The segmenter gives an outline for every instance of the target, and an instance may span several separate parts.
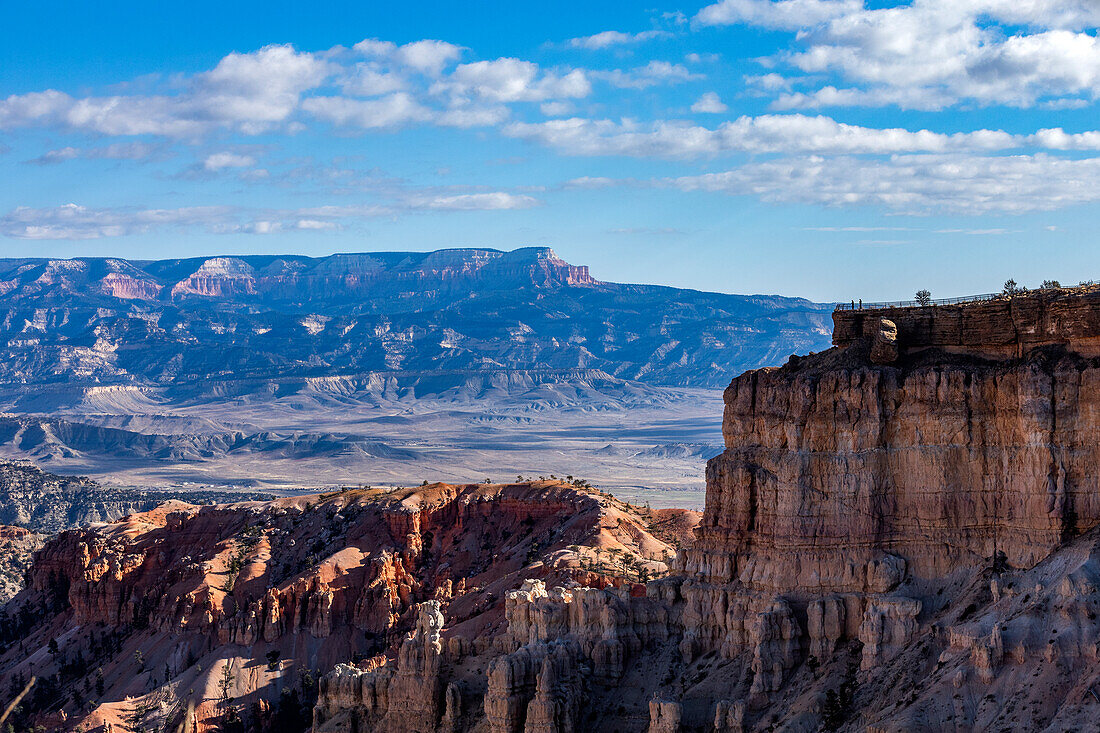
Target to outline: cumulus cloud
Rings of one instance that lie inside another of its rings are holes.
[[[256,161],[254,157],[231,152],[223,151],[208,155],[203,161],[202,167],[207,171],[213,172],[228,168],[242,168],[254,165]]]
[[[914,0],[906,5],[870,9],[860,0],[724,0],[700,10],[696,22],[711,25],[739,23],[795,32],[798,48],[777,58],[798,71],[817,76],[835,73],[845,84],[830,83],[810,92],[782,95],[775,104],[779,109],[895,105],[902,108],[936,110],[964,101],[1025,107],[1055,104],[1071,105],[1100,97],[1100,40],[1091,32],[1100,22],[1100,3],[1090,0]]]
[[[364,129],[393,128],[413,122],[429,120],[432,113],[407,93],[399,92],[376,99],[354,99],[336,96],[325,96],[311,97],[303,101],[302,108],[315,117],[339,125],[349,125]]]
[[[655,39],[669,37],[673,34],[662,30],[650,30],[637,33],[631,33],[609,30],[589,36],[573,38],[568,41],[567,45],[573,48],[580,48],[590,50],[600,50],[615,46],[634,44]]]
[[[408,82],[400,73],[386,70],[377,63],[369,62],[355,64],[341,80],[341,87],[344,93],[353,96],[376,96],[407,89]]]
[[[0,102],[0,129],[50,125],[113,136],[152,135],[175,137],[189,137],[208,133],[220,127],[231,127],[246,133],[259,133],[287,119],[296,108],[302,93],[319,85],[329,73],[328,64],[316,55],[298,52],[288,45],[266,47],[248,54],[232,53],[223,58],[214,69],[192,77],[183,92],[175,95],[143,95],[75,98],[55,90],[11,96]]]
[[[352,50],[364,56],[389,60],[399,65],[429,76],[438,77],[446,66],[462,57],[463,47],[439,40],[426,39],[399,46],[391,42],[374,39],[366,39],[354,45]]]
[[[728,106],[722,102],[719,96],[714,92],[706,92],[691,106],[691,111],[695,113],[708,113],[719,114],[728,111]]]
[[[548,117],[561,117],[569,115],[573,113],[575,108],[572,103],[565,101],[551,101],[540,104],[540,110],[542,114]]]
[[[496,125],[509,117],[508,104],[582,98],[592,92],[590,83],[583,69],[543,70],[535,63],[515,58],[503,58],[459,64],[464,48],[444,41],[426,39],[402,45],[370,38],[354,45],[351,51],[339,47],[320,53],[301,52],[288,45],[269,45],[253,52],[227,54],[213,69],[173,81],[162,93],[77,97],[55,89],[10,96],[0,101],[0,131],[33,126],[112,136],[148,135],[190,140],[227,130],[252,135],[282,127],[287,133],[302,129],[302,117],[365,129],[387,129],[415,123],[460,127]],[[79,156],[60,148],[34,161],[48,163]]]
[[[459,65],[447,79],[436,84],[432,90],[438,93],[447,93],[458,98],[477,98],[493,102],[538,102],[550,99],[586,97],[592,89],[584,71],[573,70],[563,74],[540,71],[538,64],[514,58],[500,58],[492,61],[482,61]]]
[[[701,25],[720,25],[747,24],[773,29],[795,30],[854,13],[862,9],[862,0],[758,0],[723,0],[700,10],[694,20]]]

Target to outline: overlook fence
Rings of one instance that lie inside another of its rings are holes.
[[[909,308],[926,307],[942,305],[953,305],[967,303],[989,301],[1008,296],[1003,293],[991,293],[987,294],[964,296],[953,298],[933,299],[925,303],[914,300],[887,302],[875,302],[865,303],[861,301],[853,301],[849,303],[838,303],[835,308],[836,311],[862,310],[874,310],[896,308]]]

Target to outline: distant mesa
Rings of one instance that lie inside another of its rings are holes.
[[[0,393],[6,384],[130,385],[155,389],[224,379],[353,378],[376,372],[453,373],[601,371],[612,378],[675,386],[721,387],[738,371],[777,362],[788,353],[818,350],[828,344],[828,306],[796,298],[727,295],[648,285],[626,285],[595,280],[586,266],[569,264],[545,246],[503,251],[484,249],[339,254],[318,258],[293,255],[248,255],[131,262],[117,258],[0,259]]]

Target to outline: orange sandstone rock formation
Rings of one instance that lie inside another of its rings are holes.
[[[411,730],[428,730],[448,715],[460,716],[461,695],[439,677],[445,648],[452,654],[487,649],[486,639],[501,625],[507,594],[530,576],[561,584],[622,588],[628,594],[639,578],[664,574],[675,547],[649,534],[647,524],[679,526],[681,541],[694,525],[683,512],[652,512],[578,486],[545,481],[510,485],[436,485],[394,491],[352,490],[319,496],[203,507],[176,502],[114,522],[62,533],[37,554],[26,589],[7,606],[0,620],[0,689],[19,686],[33,674],[40,679],[19,723],[68,729],[126,731],[174,728],[188,720],[192,731],[220,730],[243,721],[256,730],[301,729],[309,724],[317,678],[344,661],[384,670],[369,688],[371,702]],[[454,632],[440,636],[445,622]]]

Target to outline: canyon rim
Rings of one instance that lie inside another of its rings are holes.
[[[836,348],[737,376],[725,391],[724,451],[708,463],[706,507],[703,513],[630,505],[571,477],[501,484],[433,485],[396,490],[350,488],[321,495],[201,506],[177,502],[59,534],[35,554],[24,590],[3,608],[3,687],[16,691],[32,675],[40,679],[22,713],[25,724],[85,731],[187,730],[442,731],[744,731],[1085,730],[1095,721],[1100,591],[1100,511],[1096,483],[1099,367],[1089,345],[1100,333],[1100,290],[1084,288],[1045,291],[980,303],[896,311],[836,311]],[[939,339],[976,311],[989,311],[946,350]]]

